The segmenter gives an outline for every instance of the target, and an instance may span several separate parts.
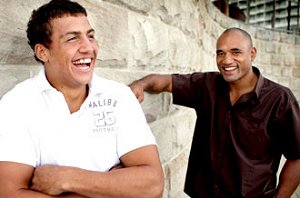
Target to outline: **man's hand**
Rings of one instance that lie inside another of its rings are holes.
[[[167,92],[171,93],[172,91],[172,76],[169,74],[162,75],[158,74],[151,74],[142,78],[131,83],[129,86],[136,97],[140,103],[144,100],[144,92],[152,93],[153,94],[157,94],[163,92]]]
[[[32,184],[31,189],[50,195],[59,195],[63,193],[64,193],[63,185],[64,185],[65,178],[65,174],[70,167],[57,166],[53,165],[44,165],[36,168],[33,175],[32,180]]]
[[[133,82],[129,85],[129,86],[134,94],[135,94],[136,97],[140,103],[143,102],[144,98],[144,88],[143,81],[141,80],[137,80]]]

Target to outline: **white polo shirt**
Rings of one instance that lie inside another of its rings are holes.
[[[35,167],[45,164],[53,164],[58,165],[73,166],[89,170],[102,171],[106,171],[118,163],[121,156],[135,149],[146,145],[155,144],[155,139],[146,121],[142,110],[130,88],[125,85],[109,80],[98,77],[94,74],[88,97],[82,105],[79,111],[71,114],[66,103],[62,93],[53,88],[47,81],[43,69],[35,78],[29,79],[19,84],[4,96],[0,102],[0,161],[9,161],[27,164]]]

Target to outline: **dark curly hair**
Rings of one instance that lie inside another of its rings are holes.
[[[27,25],[27,33],[28,43],[34,51],[35,44],[41,44],[48,48],[50,47],[51,42],[52,29],[51,22],[53,19],[62,17],[68,15],[73,16],[82,15],[87,16],[87,12],[86,12],[85,8],[76,2],[73,2],[69,0],[52,0],[48,3],[43,5],[36,10],[33,10],[32,14]],[[34,55],[35,59],[40,62],[43,62],[40,60]]]

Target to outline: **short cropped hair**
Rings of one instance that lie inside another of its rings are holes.
[[[43,5],[36,10],[33,10],[30,18],[27,24],[27,28],[26,32],[27,32],[28,43],[33,50],[36,44],[41,44],[48,48],[49,48],[52,42],[51,39],[52,33],[52,29],[51,22],[53,19],[60,18],[67,15],[71,16],[75,16],[82,15],[87,16],[87,12],[86,12],[85,8],[76,2],[73,2],[69,0],[52,0],[48,3]],[[40,60],[34,55],[35,59],[40,62],[43,62]]]
[[[250,46],[251,47],[253,47],[253,42],[250,34],[246,31],[240,28],[236,27],[231,27],[233,28],[229,28],[225,30],[222,34],[222,35],[228,33],[235,31],[237,31],[243,34],[245,37],[246,38],[248,39]]]

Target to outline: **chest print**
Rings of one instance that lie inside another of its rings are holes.
[[[117,118],[116,114],[117,100],[106,98],[104,99],[96,100],[92,101],[89,103],[89,107],[91,110],[94,124],[93,131],[94,133],[111,132],[115,131],[117,127]]]

